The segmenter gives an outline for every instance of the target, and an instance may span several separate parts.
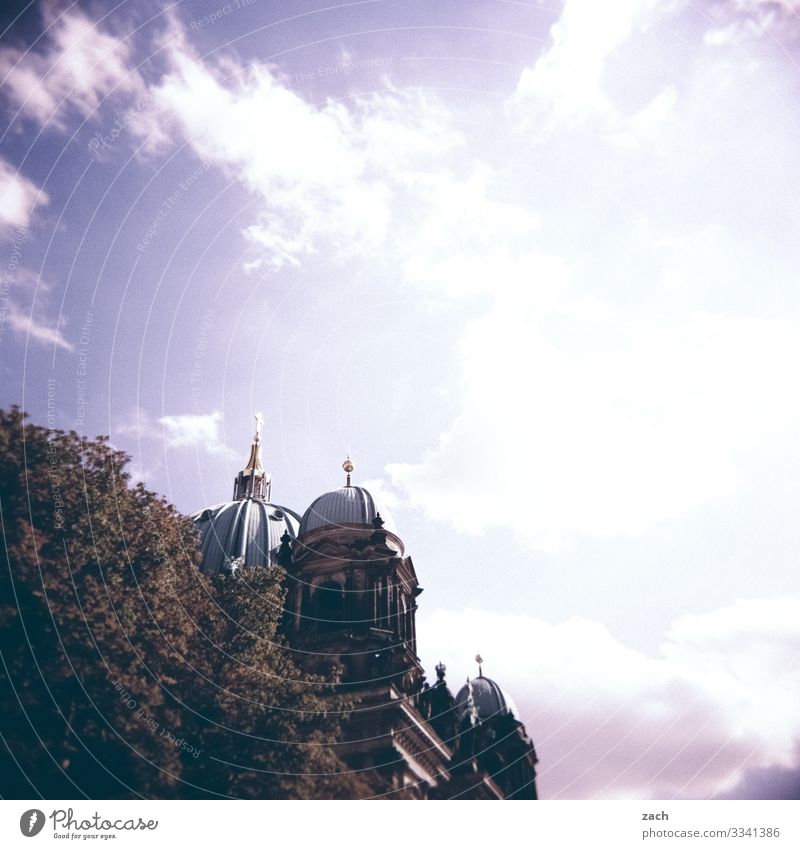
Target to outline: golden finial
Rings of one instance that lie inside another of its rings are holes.
[[[348,448],[347,456],[345,460],[342,465],[343,470],[346,472],[346,486],[349,487],[351,486],[351,474],[354,469],[354,465],[351,459],[350,455],[350,451]]]
[[[479,677],[482,677],[482,667],[483,659],[480,653],[479,653],[475,655],[475,660],[479,665]]]
[[[271,478],[264,468],[261,455],[262,448],[261,437],[261,427],[263,423],[263,418],[260,412],[254,415],[255,423],[255,433],[251,444],[249,457],[245,466],[236,478],[234,486],[234,501],[246,498],[258,498],[269,501],[271,489]]]
[[[250,456],[244,470],[244,474],[260,473],[264,471],[261,457],[261,443],[260,434],[263,418],[260,412],[255,414],[254,418],[256,423],[256,427],[250,451]]]

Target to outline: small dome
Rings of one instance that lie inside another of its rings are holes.
[[[467,712],[470,686],[472,690],[472,695],[479,718],[485,720],[496,716],[511,715],[519,719],[518,711],[511,697],[494,681],[481,675],[464,685],[459,691],[455,699],[456,705],[455,709],[460,719]]]
[[[326,493],[316,498],[305,512],[300,523],[300,535],[325,526],[372,526],[373,521],[379,513],[386,531],[396,534],[394,522],[387,510],[363,487],[348,485],[338,490]]]
[[[296,538],[300,517],[288,508],[278,506],[257,498],[245,498],[215,506],[190,515],[200,531],[203,561],[200,569],[207,574],[215,574],[228,570],[230,562],[238,560],[238,565],[245,566],[277,565],[276,555],[284,533],[288,533],[292,539]]]

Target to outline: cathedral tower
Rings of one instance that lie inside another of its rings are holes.
[[[287,569],[286,637],[290,644],[304,654],[309,670],[326,675],[340,674],[341,688],[359,700],[348,724],[348,739],[342,753],[351,768],[374,771],[382,779],[386,793],[400,790],[410,797],[427,795],[428,789],[446,781],[451,750],[420,713],[419,698],[423,691],[424,673],[417,655],[415,622],[416,600],[422,591],[411,559],[389,513],[367,489],[352,484],[353,464],[349,456],[344,462],[345,486],[317,497],[303,515]]]
[[[353,465],[349,457],[343,465],[347,476],[345,486],[316,498],[301,518],[289,583],[287,634],[291,642],[343,667],[343,681],[355,687],[366,682],[390,682],[406,696],[419,691],[424,676],[416,651],[415,614],[417,597],[421,592],[411,558],[407,556],[390,514],[367,490],[351,483]]]
[[[417,599],[422,592],[413,563],[390,514],[366,488],[353,484],[354,465],[349,455],[343,464],[345,486],[318,496],[302,515],[271,502],[271,479],[263,464],[259,415],[247,462],[234,481],[233,499],[191,515],[201,533],[202,569],[207,574],[227,573],[234,576],[241,567],[279,566],[286,592],[282,630],[299,666],[328,679],[355,704],[343,728],[345,736],[337,745],[337,752],[349,768],[366,776],[376,797],[395,798],[536,799],[536,754],[509,696],[492,680],[480,673],[453,696],[445,680],[445,665],[437,664],[435,684],[428,685],[417,653],[416,624]]]

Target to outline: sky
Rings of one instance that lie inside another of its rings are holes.
[[[301,513],[315,496],[344,484],[340,463],[351,449],[357,482],[389,506],[424,588],[418,615],[419,651],[429,673],[441,658],[454,690],[484,657],[484,671],[511,693],[539,755],[542,798],[798,798],[800,794],[800,455],[797,365],[800,360],[800,2],[796,0],[551,0],[366,0],[325,4],[315,0],[20,4],[0,16],[0,235],[0,406],[19,404],[40,424],[109,438],[132,456],[132,473],[187,513],[228,499],[260,411],[274,501]]]

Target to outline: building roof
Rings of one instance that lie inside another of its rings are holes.
[[[293,539],[297,536],[300,518],[295,512],[285,507],[275,505],[258,498],[244,498],[211,507],[191,515],[201,534],[202,571],[209,575],[230,570],[232,562],[235,566],[256,566],[277,565],[277,550],[285,532]]]
[[[470,689],[479,720],[484,720],[495,716],[511,714],[519,721],[519,716],[516,706],[511,698],[494,680],[481,675],[469,681],[459,690],[455,700],[455,708],[460,718],[469,708]]]
[[[314,500],[303,515],[299,531],[300,535],[325,526],[372,526],[375,518],[380,514],[385,530],[396,533],[393,519],[384,506],[372,496],[368,490],[362,487],[349,485],[337,490],[323,494]]]

